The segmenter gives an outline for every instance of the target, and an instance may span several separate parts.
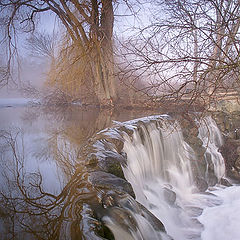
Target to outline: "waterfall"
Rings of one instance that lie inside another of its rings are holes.
[[[191,194],[194,188],[193,181],[193,175],[191,165],[191,160],[195,160],[195,156],[193,151],[189,145],[185,142],[184,142],[180,126],[177,123],[173,124],[164,121],[162,122],[151,122],[145,125],[141,124],[134,132],[132,137],[125,135],[124,153],[126,151],[128,158],[128,168],[124,170],[125,176],[132,183],[137,182],[138,186],[143,187],[147,181],[154,181],[157,179],[161,179],[162,184],[167,186],[169,184],[177,189],[185,195]]]
[[[136,195],[136,200],[144,206],[159,219],[164,224],[167,234],[171,236],[174,240],[193,239],[201,239],[202,226],[196,218],[201,214],[202,208],[199,208],[199,200],[206,206],[212,201],[216,201],[213,196],[211,200],[206,200],[204,196],[199,196],[197,187],[195,183],[195,174],[193,170],[192,163],[196,163],[196,157],[193,150],[184,140],[180,125],[176,122],[171,121],[164,119],[154,121],[142,121],[137,124],[132,135],[124,134],[125,141],[123,150],[127,155],[127,167],[123,168],[125,177],[131,184]],[[207,150],[207,153],[211,154],[215,173],[218,178],[222,177],[224,172],[224,163],[217,150],[222,143],[221,134],[213,120],[209,116],[205,121],[200,123],[199,130],[199,136]],[[209,142],[207,146],[207,140],[206,129],[208,129]],[[207,123],[208,127],[204,126],[203,123]]]
[[[208,116],[197,122],[198,130],[198,137],[202,143],[200,151],[205,150],[204,156],[197,155],[188,143],[184,141],[182,130],[179,123],[165,116],[153,116],[126,122],[119,126],[124,128],[121,136],[124,138],[123,155],[127,157],[127,164],[122,166],[125,178],[131,184],[136,196],[136,201],[134,199],[130,200],[131,204],[118,204],[116,209],[111,209],[112,213],[107,216],[103,219],[105,224],[113,233],[116,240],[126,240],[130,239],[135,240],[158,240],[162,239],[185,240],[213,240],[215,235],[221,240],[225,240],[228,235],[234,239],[238,239],[238,226],[234,220],[239,218],[238,210],[240,189],[238,185],[228,188],[218,184],[223,176],[225,176],[225,169],[224,160],[218,150],[223,144],[223,139],[221,133],[213,119]],[[225,232],[224,226],[220,231],[220,234],[215,231],[218,229],[218,219],[223,222],[222,226],[229,224],[230,226],[229,231]],[[154,222],[151,218],[144,216],[143,212],[137,207],[136,202],[145,209],[155,218]],[[234,217],[232,221],[227,218],[228,214]],[[123,207],[124,212],[120,213],[118,207]],[[156,219],[160,221],[160,226],[154,223]],[[210,177],[216,180],[215,183],[209,181]],[[228,198],[227,194],[231,194],[232,198]],[[233,212],[230,206],[235,207]],[[121,224],[119,224],[119,216],[121,219]],[[163,228],[159,228],[162,224]],[[217,213],[221,211],[220,215]]]
[[[225,174],[225,165],[224,160],[222,156],[218,151],[218,150],[223,144],[223,139],[222,135],[215,122],[210,116],[208,116],[204,118],[199,122],[199,137],[202,141],[203,143],[203,147],[207,148],[206,149],[205,156],[206,162],[209,166],[208,156],[211,158],[210,163],[212,163],[214,167],[214,172],[219,181]]]

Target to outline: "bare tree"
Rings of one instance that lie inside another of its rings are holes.
[[[9,1],[11,2],[0,0],[0,13],[5,16],[6,35],[8,36],[9,44],[9,55],[11,56],[16,45],[14,37],[18,32],[19,30],[30,31],[34,30],[37,22],[37,16],[44,12],[53,12],[65,28],[73,46],[79,58],[84,58],[86,66],[88,66],[88,72],[90,75],[90,79],[93,83],[95,93],[100,104],[111,104],[112,100],[114,102],[117,100],[113,70],[112,38],[114,17],[113,12],[113,3],[111,0],[101,1],[93,0],[75,1],[77,0],[65,1],[61,0],[57,1],[52,0],[48,1]]]
[[[26,49],[30,50],[31,54],[37,57],[46,57],[51,59],[51,61],[54,57],[54,50],[55,46],[54,45],[56,40],[55,40],[53,35],[48,33],[42,32],[36,32],[30,36],[27,40]]]
[[[234,84],[239,86],[239,56],[240,50],[239,45],[240,9],[240,2],[235,0],[229,1],[222,0],[198,1],[193,0],[177,1],[179,0],[169,1],[152,1],[153,8],[151,21],[149,25],[143,28],[138,28],[138,33],[128,39],[122,46],[123,68],[128,70],[123,73],[123,77],[130,76],[134,74],[139,78],[145,78],[148,82],[148,88],[144,89],[146,94],[157,99],[164,96],[165,98],[171,97],[177,101],[188,99],[189,105],[199,100],[202,102],[210,100],[219,89],[225,92]]]
[[[6,57],[6,51],[3,50],[6,48],[6,44],[4,44],[5,40],[6,40],[5,36],[4,31],[2,31],[6,23],[6,19],[4,17],[0,17],[0,45],[1,49],[0,58],[0,87],[1,87],[5,86],[8,82],[8,80],[10,77],[10,62]]]

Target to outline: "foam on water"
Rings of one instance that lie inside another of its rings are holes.
[[[199,217],[199,221],[204,225],[204,230],[201,236],[202,240],[239,240],[239,234],[240,212],[240,186],[233,186],[223,189],[219,189],[213,192],[216,195],[224,202],[221,205],[212,207],[205,208],[202,215]]]

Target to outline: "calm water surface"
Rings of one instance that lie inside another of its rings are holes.
[[[113,120],[118,121],[124,121],[152,114],[149,112],[138,112],[128,111],[114,112],[107,110],[101,111],[97,109],[83,109],[80,107],[74,106],[66,108],[51,108],[20,106],[11,107],[1,106],[0,111],[0,166],[1,170],[0,179],[1,180],[0,189],[1,196],[0,201],[0,239],[32,239],[28,234],[22,233],[22,229],[31,226],[33,232],[36,227],[35,221],[46,221],[44,211],[52,212],[50,218],[54,218],[50,205],[59,205],[59,210],[54,206],[54,211],[61,211],[62,208],[60,199],[65,198],[63,189],[67,187],[71,179],[75,172],[77,166],[81,165],[79,157],[83,148],[91,137],[100,130],[111,126]],[[29,212],[38,212],[41,217],[37,218],[26,217]],[[16,208],[16,212],[23,212],[22,219],[12,210]],[[26,199],[30,201],[31,205],[23,203]],[[55,196],[60,196],[56,201]],[[41,233],[46,237],[46,233]]]

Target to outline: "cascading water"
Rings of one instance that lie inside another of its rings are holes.
[[[207,167],[209,164],[208,160],[208,156],[212,159],[210,160],[213,165],[215,174],[219,181],[225,174],[225,165],[224,160],[221,154],[218,150],[223,144],[223,140],[222,135],[215,122],[210,116],[206,117],[200,121],[199,126],[199,137],[202,141],[203,143],[203,147],[207,148],[206,149],[205,156]]]
[[[142,186],[148,181],[159,179],[161,179],[162,183],[167,185],[169,184],[179,190],[185,195],[192,193],[194,188],[193,181],[193,175],[191,169],[191,160],[195,160],[194,152],[188,144],[183,141],[183,137],[179,125],[177,124],[172,125],[167,122],[153,122],[146,125],[142,124],[134,132],[132,138],[125,134],[125,141],[124,150],[127,154],[129,162],[128,163],[128,169],[125,169],[125,177],[134,179],[130,182],[136,182]]]
[[[160,228],[150,218],[146,218],[143,212],[137,208],[136,202],[132,198],[132,203],[117,205],[123,207],[124,211],[124,215],[118,212],[118,207],[115,214],[114,212],[103,219],[105,223],[113,232],[115,239],[120,240],[154,240],[166,239],[183,240],[234,240],[238,240],[238,226],[237,224],[240,220],[240,215],[238,207],[240,203],[240,186],[227,187],[217,184],[208,188],[208,174],[215,174],[216,182],[220,182],[221,178],[225,175],[225,168],[224,161],[218,150],[223,143],[223,139],[221,133],[213,119],[211,117],[207,117],[198,122],[199,130],[198,138],[201,139],[203,148],[205,148],[205,163],[197,158],[193,150],[184,140],[180,125],[175,121],[171,120],[165,116],[154,116],[124,123],[125,128],[131,130],[123,132],[124,144],[123,151],[127,156],[127,165],[123,167],[124,176],[131,184],[136,196],[136,200],[160,221]],[[121,225],[117,219],[116,215],[121,217]],[[228,216],[230,213],[233,218],[230,220]],[[204,187],[199,186],[199,182],[204,185]],[[228,224],[228,229],[224,228]],[[220,224],[221,229],[217,228]],[[202,177],[206,177],[205,181]],[[161,227],[162,223],[165,227]]]
[[[148,209],[163,222],[168,234],[175,239],[191,239],[198,238],[201,232],[201,228],[196,219],[184,209],[188,202],[190,202],[193,193],[197,191],[194,181],[193,170],[192,172],[191,161],[195,161],[195,156],[192,149],[183,139],[181,129],[178,123],[173,124],[165,120],[153,122],[142,123],[134,131],[133,136],[125,135],[125,142],[123,150],[127,153],[128,165],[124,170],[124,174],[126,178],[132,185],[136,195],[136,199]]]
[[[124,134],[125,141],[123,150],[127,155],[127,166],[123,169],[125,177],[131,184],[136,195],[136,200],[149,210],[152,213],[164,224],[167,234],[175,240],[196,239],[201,239],[201,235],[203,230],[203,225],[198,221],[198,217],[201,215],[204,208],[215,206],[221,203],[221,199],[212,194],[200,193],[196,184],[196,173],[193,169],[193,163],[196,164],[196,157],[193,150],[184,140],[180,126],[177,122],[170,121],[165,118],[157,117],[155,120],[151,118],[142,119],[136,124],[130,125],[134,130],[132,135]],[[203,146],[207,148],[207,152],[211,155],[214,166],[215,173],[218,179],[224,175],[224,162],[218,152],[218,147],[222,145],[222,140],[220,132],[215,123],[209,116],[202,122],[200,122],[199,131],[199,137],[203,142]],[[146,233],[142,239],[155,239],[152,234],[147,237]],[[206,129],[208,129],[209,136],[209,142],[207,146],[206,142],[207,140]],[[204,126],[207,122],[208,128]],[[137,236],[132,239],[139,239]]]

